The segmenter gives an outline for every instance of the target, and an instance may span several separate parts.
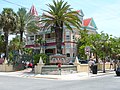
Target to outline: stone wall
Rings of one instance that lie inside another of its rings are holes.
[[[9,72],[13,71],[13,65],[1,64],[0,67],[0,72]]]
[[[74,63],[74,65],[62,65],[61,67],[61,71],[62,71],[66,72],[67,70],[67,74],[68,73],[72,71],[75,71],[79,73],[80,72],[89,72],[90,68],[89,68],[88,64],[80,64],[77,59]],[[49,66],[51,65],[45,66],[44,63],[42,61],[41,59],[39,63],[37,63],[37,65],[35,67],[35,73],[38,74],[43,74],[44,71],[44,74],[49,74],[47,72],[51,73],[50,72],[56,73],[55,72],[57,73],[59,70],[58,66]],[[99,63],[98,65],[97,63],[97,69],[99,70],[103,70],[103,63]],[[105,69],[108,69],[106,70],[110,69],[110,63],[106,62],[108,63],[105,63]]]
[[[89,69],[90,71],[88,64],[83,64],[77,63],[79,64],[73,64],[77,66],[77,72],[88,72]],[[97,65],[98,67],[97,66],[98,71],[101,70],[103,70],[103,64],[102,63]],[[111,69],[110,68],[110,63],[105,63],[105,70]]]
[[[103,70],[103,63],[99,63],[98,66],[98,70]],[[106,70],[110,69],[110,63],[108,62],[106,63],[105,64],[105,69],[108,69]],[[112,66],[112,68],[113,68],[113,67]]]

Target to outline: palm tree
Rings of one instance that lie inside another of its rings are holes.
[[[16,37],[12,39],[9,43],[9,62],[12,62],[14,65],[16,62],[16,61],[20,60],[20,57],[18,52],[20,48],[20,40],[18,34]]]
[[[9,48],[11,51],[15,50],[19,50],[20,48],[20,43],[19,36],[17,36],[11,40],[9,44]]]
[[[41,52],[42,50],[42,46],[44,46],[46,42],[45,39],[44,41],[42,37],[38,38],[35,42],[35,43],[40,45],[40,53],[43,53]]]
[[[5,50],[2,48],[6,48],[5,47],[4,43],[5,45],[4,39],[4,35],[0,35],[0,56],[1,54],[1,53],[5,53]]]
[[[18,13],[17,11],[18,19],[18,30],[20,31],[18,31],[20,34],[20,42],[23,42],[23,38],[22,40],[23,36],[23,32],[24,34],[25,30],[28,32],[34,32],[32,33],[38,32],[36,31],[40,28],[37,26],[38,20],[35,19],[37,18],[29,13],[28,14],[25,8],[19,8]]]
[[[16,30],[17,22],[17,16],[15,12],[10,8],[4,8],[1,14],[0,15],[0,28],[3,30],[5,38],[5,48],[6,46],[5,50],[6,50],[5,54],[7,61],[8,59],[8,38],[9,32],[14,31]]]
[[[48,29],[52,28],[50,29],[55,31],[56,42],[57,52],[57,53],[62,54],[62,47],[61,49],[62,38],[64,27],[70,30],[73,30],[72,26],[73,27],[79,29],[80,29],[81,25],[81,22],[79,18],[79,13],[76,11],[71,11],[73,10],[69,7],[71,6],[67,4],[69,3],[62,1],[64,0],[59,0],[61,1],[57,0],[57,1],[53,0],[53,5],[51,4],[46,5],[49,7],[49,11],[45,10],[43,11],[47,12],[43,14],[41,18],[41,22],[43,23],[44,27],[44,29]]]

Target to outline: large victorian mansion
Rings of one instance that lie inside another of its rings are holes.
[[[46,53],[48,55],[56,54],[57,50],[56,49],[55,37],[55,33],[50,31],[51,30],[44,30],[46,31],[38,30],[40,31],[36,34],[27,33],[25,34],[26,38],[26,48],[33,48],[37,50],[40,50],[40,47],[42,47],[42,52]],[[75,57],[77,53],[76,39],[74,38],[79,37],[79,30],[73,29],[73,31],[69,30],[68,30],[64,28],[63,35],[62,46],[62,54],[66,55],[68,60],[73,60]],[[93,18],[84,19],[84,14],[82,10],[78,10],[78,11],[80,14],[80,18],[82,21],[82,25],[81,30],[85,30],[84,29],[88,30],[88,34],[95,33],[93,34],[97,33],[97,27],[93,19]],[[38,43],[36,46],[35,41],[39,38],[42,37],[44,41],[45,39],[46,43],[41,46]],[[35,5],[33,5],[30,10],[30,13],[33,15],[38,16],[38,14],[35,7],[33,6]]]

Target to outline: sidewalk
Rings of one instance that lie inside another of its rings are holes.
[[[113,71],[106,71],[106,73],[102,73],[102,71],[100,71],[96,74],[89,73],[85,72],[75,73],[69,74],[55,75],[43,75],[39,74],[35,75],[35,78],[44,78],[53,79],[66,80],[78,80],[89,79],[89,78],[102,76],[105,75],[114,74],[116,73],[112,70]]]
[[[47,75],[35,74],[31,72],[31,69],[25,69],[25,70],[13,72],[0,72],[0,75],[9,76],[19,77],[28,78],[38,78],[51,79],[66,80],[77,80],[90,79],[88,78],[103,76],[104,75],[115,74],[115,71],[111,70],[110,72],[110,70],[106,70],[106,73],[102,73],[102,71],[98,71],[98,72],[99,73],[95,74],[84,72],[77,73],[67,74],[62,73],[61,75]]]

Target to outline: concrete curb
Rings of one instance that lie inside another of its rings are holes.
[[[29,72],[26,73],[26,70],[25,72],[23,71],[18,71],[16,72],[0,72],[0,75],[11,76],[17,77],[30,78],[40,78],[47,79],[51,79],[55,80],[53,79],[60,80],[75,80],[88,79],[89,78],[102,76],[111,74],[115,74],[115,71],[108,71],[105,73],[99,72],[96,74],[95,74],[84,72],[71,74],[67,74],[63,75],[65,74],[61,75],[46,75],[36,74]]]

